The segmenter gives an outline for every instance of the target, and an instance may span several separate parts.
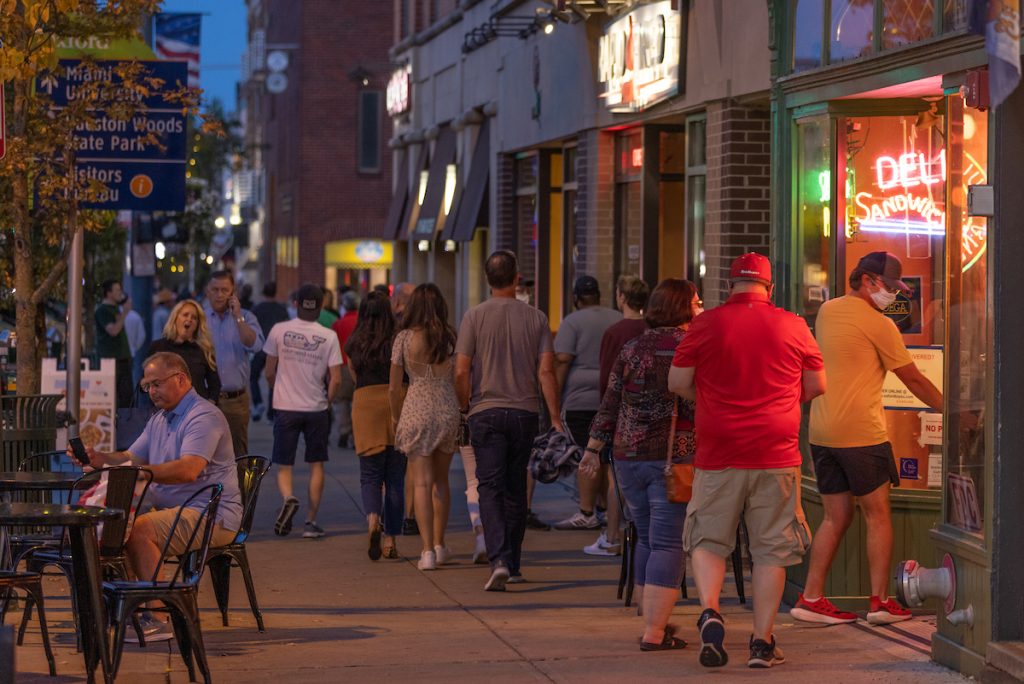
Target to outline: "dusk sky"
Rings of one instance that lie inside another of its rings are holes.
[[[203,14],[201,30],[200,81],[204,92],[204,99],[220,99],[228,113],[236,109],[236,84],[240,78],[242,53],[246,50],[247,37],[245,0],[164,0],[164,12],[197,12]]]

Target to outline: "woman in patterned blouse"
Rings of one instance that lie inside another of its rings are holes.
[[[693,403],[678,398],[669,391],[667,380],[674,353],[693,317],[702,312],[702,303],[693,283],[679,279],[665,279],[651,294],[644,317],[650,329],[624,346],[609,376],[609,383],[600,408],[592,424],[590,438],[579,469],[585,474],[597,473],[599,451],[611,441],[616,476],[636,526],[638,539],[634,565],[638,597],[645,623],[645,631],[640,643],[641,650],[682,649],[687,643],[674,635],[676,627],[667,624],[678,596],[683,564],[682,533],[687,505],[667,502],[664,471],[674,410],[678,413],[674,451],[677,457],[693,459]]]

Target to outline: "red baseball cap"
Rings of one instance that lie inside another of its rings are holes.
[[[771,264],[768,258],[761,254],[750,252],[737,257],[732,263],[730,273],[730,281],[756,281],[767,285],[772,282]]]

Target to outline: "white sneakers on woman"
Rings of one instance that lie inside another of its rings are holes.
[[[429,571],[436,570],[437,563],[437,559],[434,551],[423,551],[421,554],[420,559],[417,566],[420,571]]]
[[[447,546],[436,545],[434,548],[434,552],[437,565],[444,565],[452,562],[453,558],[453,551]]]

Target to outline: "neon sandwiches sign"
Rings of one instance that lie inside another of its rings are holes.
[[[894,232],[934,236],[945,236],[945,210],[930,194],[933,185],[942,202],[942,186],[947,174],[946,154],[943,149],[935,158],[928,161],[923,153],[911,152],[895,157],[884,155],[878,157],[874,163],[876,186],[883,191],[896,190],[894,194],[879,199],[868,192],[856,193],[854,200],[860,211],[858,218],[860,232]],[[922,188],[926,193],[911,192],[911,188]]]

